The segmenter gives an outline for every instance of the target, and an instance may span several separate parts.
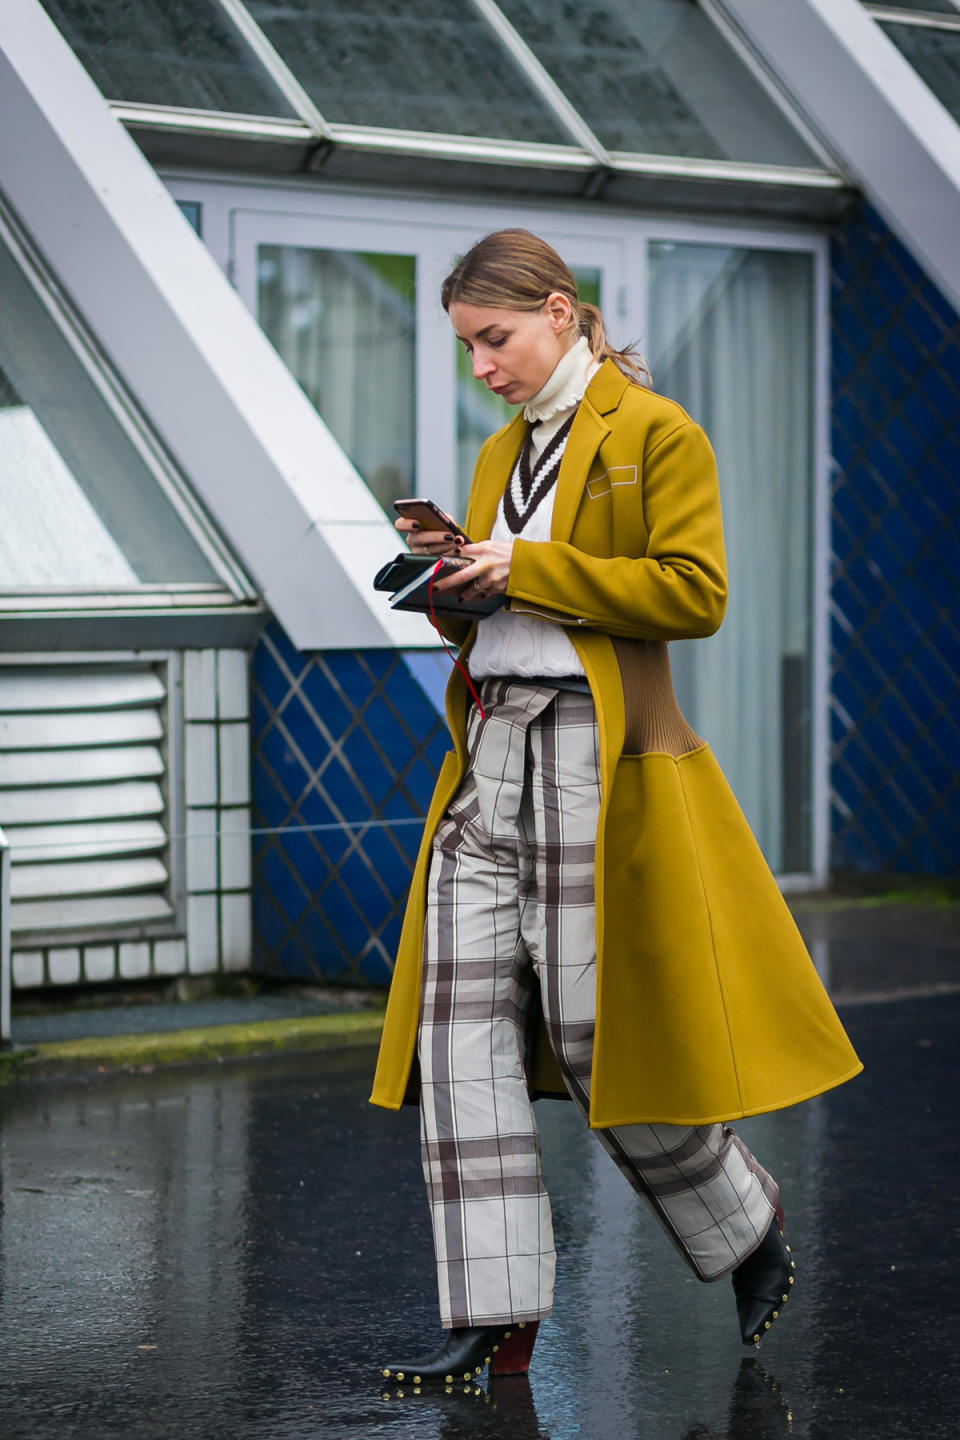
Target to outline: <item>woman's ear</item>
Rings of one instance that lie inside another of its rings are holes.
[[[570,328],[573,318],[573,312],[571,303],[568,297],[561,292],[551,292],[546,299],[544,307],[553,329],[559,335]]]

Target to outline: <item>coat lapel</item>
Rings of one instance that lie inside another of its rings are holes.
[[[610,426],[604,417],[616,409],[630,381],[611,360],[606,360],[588,387],[571,429],[557,481],[551,532],[551,539],[562,541],[569,539],[592,462],[602,442],[610,432]],[[521,410],[495,438],[474,488],[467,528],[473,539],[488,539],[492,531],[498,507],[519,455],[526,433],[526,424]]]
[[[606,360],[588,387],[575,418],[569,436],[558,476],[550,537],[556,541],[567,542],[570,537],[592,462],[602,442],[610,432],[610,425],[604,417],[617,408],[629,381],[612,361]]]
[[[467,529],[474,540],[488,539],[491,535],[498,507],[519,455],[526,433],[526,423],[521,410],[495,439],[488,455],[474,491]]]

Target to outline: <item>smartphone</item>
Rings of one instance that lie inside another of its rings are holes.
[[[466,542],[470,543],[465,531],[455,522],[448,519],[439,506],[432,500],[417,497],[413,498],[395,500],[392,505],[401,517],[417,521],[422,530],[443,532],[461,536]]]

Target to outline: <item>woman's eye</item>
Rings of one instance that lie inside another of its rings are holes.
[[[490,339],[488,342],[492,348],[500,348],[505,344],[508,337],[504,336],[494,339]]]

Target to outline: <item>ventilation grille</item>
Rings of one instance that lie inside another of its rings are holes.
[[[12,850],[12,930],[18,936],[152,924],[173,918],[167,858],[165,724],[167,694],[164,666],[134,665],[96,666],[71,665],[54,668],[38,667],[0,668],[0,821]]]

